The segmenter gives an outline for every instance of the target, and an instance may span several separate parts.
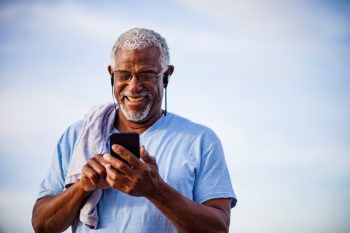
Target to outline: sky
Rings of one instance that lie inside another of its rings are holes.
[[[0,1],[0,177],[0,233],[32,232],[31,213],[40,183],[47,171],[56,142],[65,129],[72,123],[81,119],[92,106],[112,100],[107,68],[111,48],[117,36],[131,28],[142,27],[153,29],[165,37],[170,48],[171,63],[176,67],[168,85],[168,111],[175,113],[212,128],[222,141],[228,168],[238,200],[237,206],[231,211],[230,233],[243,233],[347,233],[350,229],[350,101],[350,2],[337,0],[230,0],[117,1]]]

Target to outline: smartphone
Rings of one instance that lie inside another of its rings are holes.
[[[117,144],[118,144],[124,147],[132,153],[138,158],[140,158],[140,151],[139,134],[135,133],[115,133],[117,134],[112,134],[110,137],[110,151],[111,155],[127,163],[126,161],[113,151],[112,150],[112,145]]]

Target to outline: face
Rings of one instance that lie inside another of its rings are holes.
[[[160,116],[163,113],[161,109],[163,92],[163,73],[160,74],[156,80],[149,82],[140,82],[134,74],[129,81],[125,82],[119,81],[115,76],[114,87],[114,94],[120,107],[121,111],[127,120],[140,123],[149,121],[152,118]],[[133,74],[140,73],[148,73],[159,74],[161,71],[159,60],[160,53],[157,47],[152,47],[140,50],[130,50],[118,49],[116,53],[115,65],[112,72],[129,72]]]

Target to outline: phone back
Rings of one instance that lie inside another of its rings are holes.
[[[112,145],[117,144],[118,144],[124,147],[132,153],[137,157],[140,158],[139,150],[140,146],[139,145],[139,134],[135,133],[118,133],[116,134],[112,134],[110,137],[110,145],[112,148]],[[118,155],[110,149],[111,155],[116,157],[121,160],[126,161],[123,159]]]

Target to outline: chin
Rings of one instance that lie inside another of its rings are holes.
[[[128,121],[137,122],[142,122],[146,119],[150,112],[151,106],[149,103],[145,109],[145,110],[139,112],[131,111],[127,110],[123,104],[121,104],[120,107],[121,111]]]

